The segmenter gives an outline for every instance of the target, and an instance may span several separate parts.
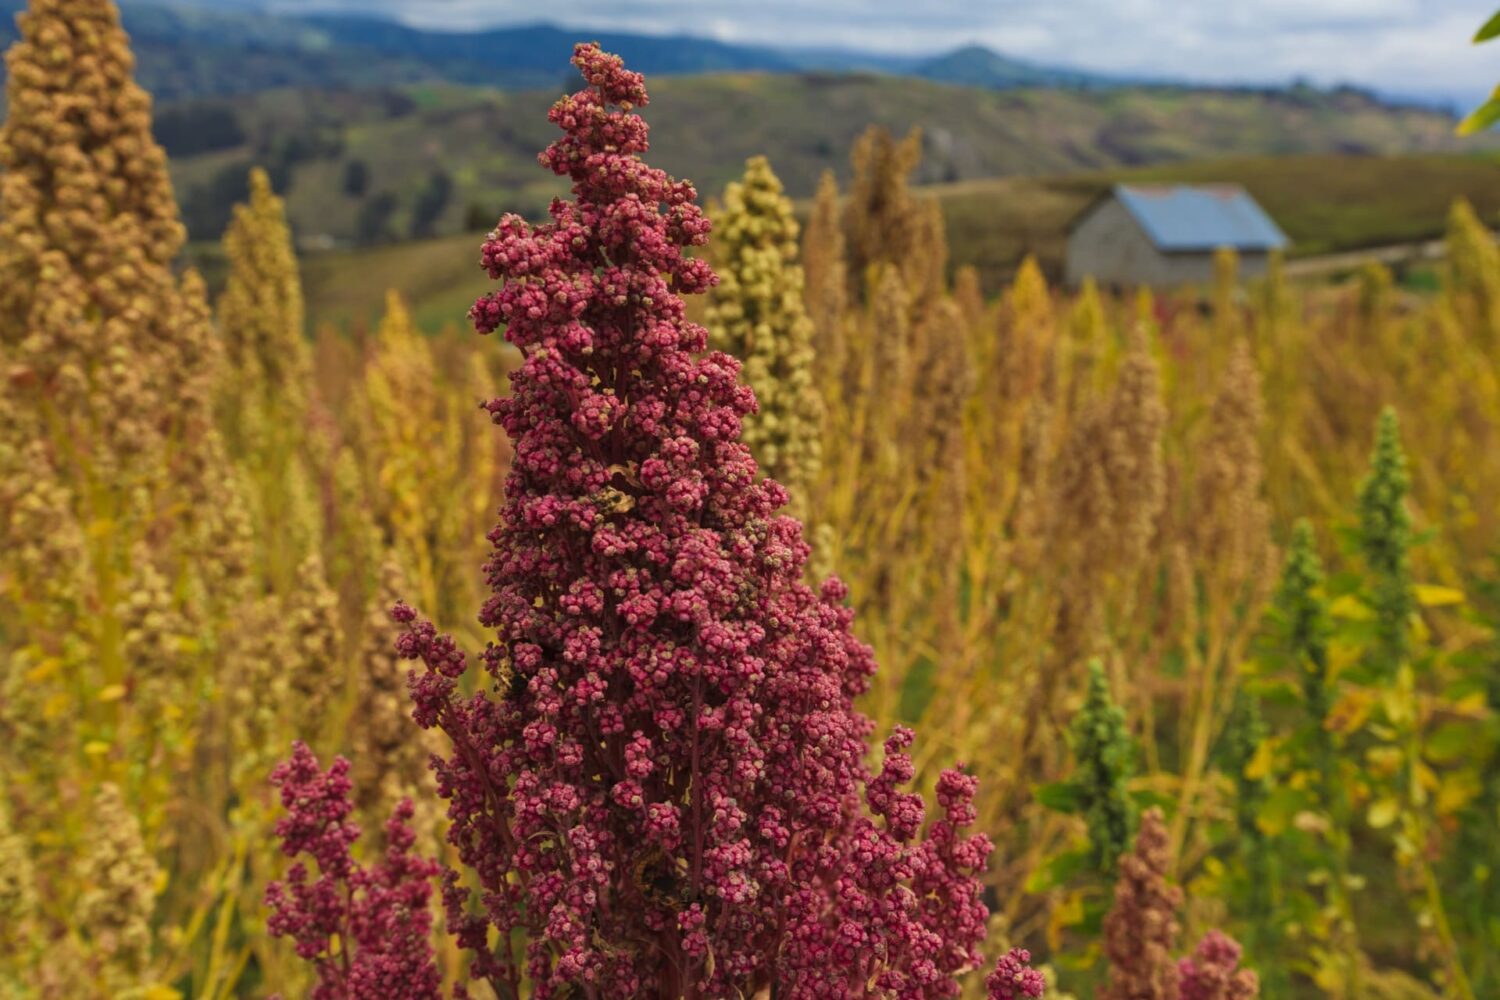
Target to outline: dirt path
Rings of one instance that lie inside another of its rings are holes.
[[[1284,268],[1289,277],[1313,277],[1354,270],[1369,262],[1379,262],[1389,266],[1442,259],[1446,251],[1445,241],[1441,239],[1389,245],[1288,260]]]

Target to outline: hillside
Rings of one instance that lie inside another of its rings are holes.
[[[996,91],[869,74],[735,74],[663,78],[652,92],[653,161],[712,195],[739,173],[746,157],[765,152],[795,197],[810,194],[822,169],[833,167],[846,180],[848,149],[864,127],[876,122],[899,132],[922,125],[925,151],[917,182],[930,184],[1009,176],[1050,176],[1229,156],[1443,152],[1494,146],[1492,138],[1464,144],[1453,138],[1451,118],[1429,110],[1387,106],[1356,92],[1202,90],[1158,87],[1093,90],[1032,89]],[[165,107],[156,130],[172,156],[174,177],[190,228],[198,239],[217,237],[253,163],[266,165],[289,200],[292,222],[304,247],[363,245],[484,227],[505,210],[537,215],[561,188],[535,165],[535,155],[555,135],[544,114],[556,91],[505,92],[440,84],[353,91],[284,90]]]
[[[1416,156],[1368,157],[1305,155],[1301,156],[1225,158],[1054,178],[1005,178],[936,186],[926,191],[942,201],[954,265],[971,264],[979,268],[987,287],[994,291],[1026,254],[1035,255],[1049,276],[1061,273],[1068,225],[1089,200],[1115,182],[1230,182],[1244,185],[1292,240],[1291,256],[1304,257],[1435,238],[1443,233],[1449,206],[1460,197],[1471,202],[1483,218],[1494,219],[1500,212],[1500,160],[1494,157]]]
[[[1026,254],[1034,254],[1053,279],[1060,274],[1068,224],[1093,195],[1115,181],[1223,181],[1243,184],[1258,198],[1293,240],[1292,257],[1307,257],[1434,238],[1442,234],[1449,205],[1460,196],[1472,202],[1485,219],[1500,216],[1500,159],[1444,156],[1361,157],[1310,155],[1306,156],[1237,158],[1053,177],[1015,177],[930,186],[918,193],[939,198],[944,208],[953,267],[970,264],[979,268],[987,292],[996,293]],[[469,304],[492,284],[477,266],[477,248],[482,238],[478,231],[376,247],[305,254],[301,262],[310,320],[345,326],[377,317],[386,287],[398,289],[410,300],[419,322],[429,330],[462,323]],[[216,244],[206,243],[193,247],[193,259],[216,285],[223,271]],[[452,261],[475,257],[474,268],[453,268]]]

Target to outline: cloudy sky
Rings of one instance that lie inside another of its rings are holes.
[[[547,20],[568,26],[711,35],[727,41],[853,47],[898,53],[935,52],[976,41],[1018,57],[1099,70],[1236,82],[1280,82],[1299,76],[1321,83],[1350,81],[1389,92],[1466,98],[1486,95],[1500,76],[1500,40],[1478,48],[1467,44],[1474,31],[1500,4],[1500,0],[919,0],[580,0],[545,6],[512,0],[277,0],[304,9],[314,5],[370,13],[384,12],[423,27],[460,28]]]

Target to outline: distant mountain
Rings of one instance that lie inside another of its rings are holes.
[[[992,89],[1027,87],[1101,88],[1122,86],[1130,82],[1122,78],[1078,70],[1036,64],[1002,55],[982,46],[971,45],[920,63],[913,68],[912,75],[942,82]]]
[[[137,65],[137,79],[161,101],[250,93],[280,87],[360,86],[414,81],[432,75],[425,68],[404,60],[383,66],[371,65],[315,25],[300,20],[273,16],[251,9],[212,8],[127,2],[123,5],[123,20],[131,37]],[[15,15],[26,8],[26,0],[0,0],[0,46],[9,46],[17,37]]]
[[[441,83],[492,87],[504,90],[558,89],[574,79],[566,61],[576,40],[587,37],[622,55],[633,68],[655,77],[723,72],[804,73],[877,73],[993,90],[1024,88],[1108,89],[1154,82],[1020,60],[974,44],[941,55],[896,55],[833,47],[739,45],[689,35],[665,36],[559,27],[543,23],[461,32],[418,29],[381,17],[337,13],[293,13],[307,0],[119,0],[136,55],[138,79],[162,102],[209,98],[288,88],[351,90],[421,83]],[[24,9],[27,0],[0,0],[0,47],[15,40],[14,14]]]
[[[122,0],[123,16],[137,54],[139,79],[162,101],[222,96],[286,87],[353,88],[422,82],[491,86],[511,90],[555,87],[572,76],[566,64],[574,42],[586,36],[621,54],[632,67],[653,76],[724,72],[876,72],[993,89],[1029,86],[1108,87],[1126,82],[1102,75],[1018,61],[975,45],[941,56],[899,56],[848,49],[737,45],[704,38],[566,29],[547,24],[519,25],[474,32],[445,32],[419,29],[376,17],[335,14],[291,15],[279,0]],[[13,15],[25,7],[25,0],[0,0],[0,45],[14,40]]]
[[[215,11],[228,11],[251,12],[265,14],[276,13],[275,4],[269,0],[126,0],[127,5],[134,3]]]
[[[897,55],[834,47],[783,47],[775,51],[802,71],[873,73],[904,76],[917,75],[918,68],[933,57],[926,55]]]
[[[572,73],[567,64],[575,43],[585,37],[599,42],[605,49],[620,54],[629,65],[651,75],[677,75],[711,72],[756,71],[787,72],[796,69],[795,63],[770,49],[733,45],[691,36],[656,36],[616,32],[595,32],[565,29],[546,24],[515,26],[475,32],[439,32],[416,29],[383,20],[358,17],[323,15],[298,19],[321,30],[337,44],[370,57],[418,61],[448,82],[513,88],[555,83]]]
[[[588,36],[625,57],[633,67],[652,75],[739,71],[791,72],[803,67],[801,61],[765,48],[731,45],[708,39],[575,30],[540,24],[463,33],[427,31],[376,18],[332,15],[293,16],[271,12],[255,0],[200,0],[190,3],[124,0],[121,13],[137,56],[138,79],[162,101],[234,95],[286,87],[341,89],[423,82],[440,82],[490,86],[511,90],[559,86],[573,75],[567,64],[574,42]],[[0,0],[0,47],[16,39],[14,15],[25,8],[25,0]]]

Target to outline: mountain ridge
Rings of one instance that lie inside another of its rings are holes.
[[[979,44],[970,44],[921,62],[916,68],[915,75],[940,82],[997,89],[1016,87],[1114,87],[1142,81],[1090,71],[1043,64],[1011,57]]]
[[[623,55],[632,67],[653,77],[716,72],[872,72],[996,90],[1030,87],[1105,89],[1151,83],[1197,86],[1186,80],[1150,80],[1023,60],[974,43],[943,52],[894,55],[849,48],[736,44],[688,34],[663,35],[560,27],[545,21],[470,31],[440,31],[410,26],[385,17],[353,13],[286,12],[283,4],[254,0],[121,0],[124,20],[137,54],[139,80],[161,101],[200,99],[289,87],[349,89],[418,83],[451,83],[517,90],[559,87],[572,78],[566,63],[574,41],[588,37]],[[0,46],[15,39],[14,15],[25,7],[25,0],[0,0]]]

